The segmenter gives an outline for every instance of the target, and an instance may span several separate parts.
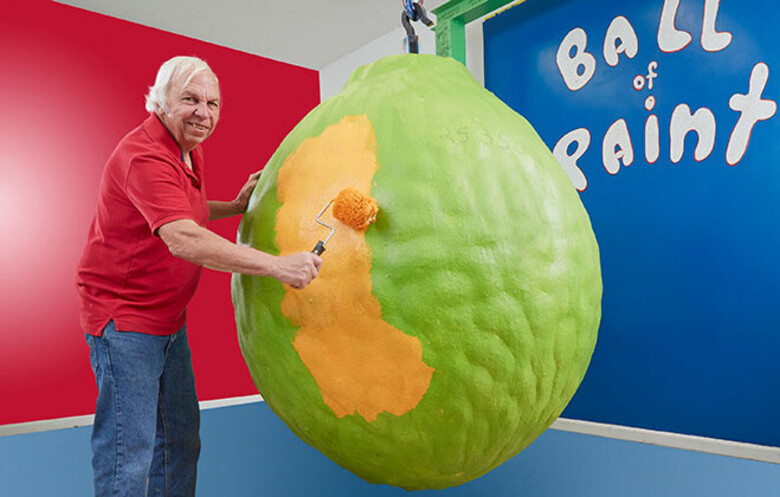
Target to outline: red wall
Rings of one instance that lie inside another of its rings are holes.
[[[145,118],[144,95],[160,63],[177,54],[196,55],[208,61],[220,79],[224,104],[219,127],[204,146],[207,162],[206,178],[209,198],[230,200],[251,172],[262,167],[286,134],[319,100],[318,72],[247,54],[44,0],[0,1],[0,137],[0,425],[93,413],[96,390],[88,359],[88,348],[79,327],[74,283],[75,269],[95,207],[98,183],[104,162],[119,139]],[[206,271],[190,307],[188,328],[200,399],[205,400],[256,393],[237,345],[228,274]],[[214,222],[209,228],[234,241],[238,218]]]

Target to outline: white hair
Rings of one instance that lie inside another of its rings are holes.
[[[170,83],[174,76],[189,73],[187,78],[182,86],[186,86],[196,73],[203,71],[208,71],[217,79],[212,70],[205,61],[196,57],[186,56],[176,56],[163,63],[159,68],[154,85],[149,88],[149,92],[146,96],[146,110],[150,112],[168,112],[167,93]]]

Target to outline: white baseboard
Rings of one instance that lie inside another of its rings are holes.
[[[549,427],[554,430],[648,444],[666,447],[771,463],[780,464],[780,447],[774,447],[659,431],[563,418],[559,418]],[[0,437],[88,426],[93,423],[94,414],[56,419],[4,425],[0,426]],[[199,402],[201,410],[263,402],[263,398],[259,395],[244,396]]]

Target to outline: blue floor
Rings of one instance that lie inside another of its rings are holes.
[[[418,495],[501,497],[505,496],[648,497],[682,496],[691,497],[780,497],[780,465],[770,464],[549,430],[523,452],[486,476],[458,487],[440,491],[414,492]],[[203,411],[202,424],[203,450],[199,470],[198,496],[230,496],[295,497],[408,496],[409,492],[388,486],[368,484],[339,467],[294,436],[264,403]],[[0,438],[0,497],[83,497],[91,494],[89,439],[89,427]]]

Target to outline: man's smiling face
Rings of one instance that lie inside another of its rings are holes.
[[[218,81],[211,72],[203,70],[196,73],[190,78],[191,72],[176,75],[172,78],[167,93],[168,110],[160,112],[159,117],[179,145],[183,152],[189,152],[206,139],[213,132],[219,119],[220,103],[220,93]]]

